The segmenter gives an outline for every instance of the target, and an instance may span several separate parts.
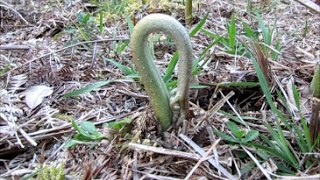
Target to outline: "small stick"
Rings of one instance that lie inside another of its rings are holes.
[[[185,180],[187,180],[191,177],[195,170],[199,167],[201,163],[209,159],[208,158],[209,155],[220,141],[220,139],[216,141],[209,149],[205,154],[196,164],[188,174],[185,178]]]
[[[200,160],[200,156],[196,154],[184,152],[175,150],[167,149],[160,147],[156,147],[150,146],[134,143],[129,143],[129,147],[134,148],[136,148],[147,151],[152,151],[152,152],[161,154],[173,156],[182,158],[187,159],[196,160]]]
[[[207,160],[209,161],[208,162],[212,165],[217,169],[229,179],[235,180],[238,178],[236,178],[231,174],[223,167],[216,161],[212,158]],[[179,137],[181,138],[187,143],[202,156],[205,156],[205,151],[199,146],[188,137],[186,135],[182,134],[180,134]]]
[[[0,50],[28,50],[31,48],[29,46],[23,45],[12,45],[8,44],[10,45],[2,45],[0,46]]]
[[[319,6],[315,3],[309,0],[295,0],[297,1],[301,4],[314,11],[318,13],[320,13],[320,6]]]

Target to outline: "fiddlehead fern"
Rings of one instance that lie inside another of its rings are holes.
[[[189,83],[192,69],[192,58],[191,45],[188,33],[182,25],[176,20],[168,15],[160,14],[153,14],[148,16],[147,16],[138,22],[131,37],[131,46],[133,54],[133,61],[141,77],[141,80],[144,85],[146,90],[150,97],[150,100],[154,110],[157,119],[160,123],[162,128],[167,130],[171,125],[172,121],[177,121],[177,119],[173,119],[173,117],[179,117],[178,122],[184,119],[187,119],[189,109],[188,104]],[[148,46],[148,36],[154,32],[162,32],[170,36],[175,41],[179,57],[179,63],[178,82],[176,95],[171,100],[165,84],[161,77],[159,72],[156,67]]]

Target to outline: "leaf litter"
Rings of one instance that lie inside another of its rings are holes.
[[[76,13],[94,7],[78,1],[71,5],[41,1],[34,3],[26,2],[25,6],[15,5],[16,12],[1,7],[2,21],[5,25],[0,31],[0,79],[0,178],[20,178],[34,173],[46,164],[54,166],[60,163],[64,164],[66,178],[103,179],[180,179],[189,176],[194,179],[231,179],[241,174],[243,179],[278,177],[275,173],[278,168],[271,158],[260,162],[254,157],[252,162],[240,160],[245,151],[250,157],[255,150],[245,147],[230,146],[213,133],[214,128],[229,133],[227,123],[230,118],[226,111],[233,112],[243,120],[245,127],[263,132],[268,132],[262,121],[273,121],[270,111],[259,111],[267,109],[260,88],[246,89],[214,86],[198,91],[193,91],[191,105],[194,115],[188,126],[160,136],[157,131],[157,124],[143,88],[139,83],[131,79],[123,79],[124,74],[118,67],[106,59],[112,59],[131,68],[131,52],[129,48],[116,52],[118,42],[126,42],[130,34],[125,17],[117,16],[118,19],[106,18],[103,33],[98,33],[92,24],[76,29],[66,29],[78,25]],[[277,35],[282,48],[277,61],[259,61],[270,68],[263,69],[266,77],[270,78],[270,88],[277,87],[288,94],[287,100],[292,103],[291,113],[297,113],[290,93],[293,82],[301,94],[301,113],[307,117],[311,114],[311,108],[309,84],[311,80],[313,69],[320,55],[319,45],[320,23],[318,15],[309,9],[294,1],[252,1],[252,7],[262,7],[264,21],[269,25],[273,25],[276,20]],[[236,56],[226,53],[223,46],[215,45],[210,51],[209,60],[206,64],[206,69],[198,75],[198,81],[206,83],[257,81],[252,62],[244,56]],[[248,3],[240,1],[198,1],[198,10],[194,12],[195,19],[201,19],[209,12],[204,28],[221,35],[227,35],[226,23],[231,21],[231,14],[235,12],[238,27],[240,20],[249,24],[253,17],[247,13]],[[107,137],[98,143],[89,142],[81,144],[67,150],[63,148],[65,142],[77,132],[72,126],[72,121],[79,123],[87,121],[93,122],[97,129]],[[183,20],[183,9],[179,6],[172,6],[168,9],[164,6],[156,8],[144,7],[133,15],[135,21],[149,13],[156,12],[169,13],[179,20]],[[213,41],[201,32],[192,39],[193,57],[200,57],[204,49]],[[170,45],[155,42],[155,53],[160,62],[168,62],[174,51]],[[120,128],[115,131],[102,125],[109,122],[117,121],[129,117],[133,122],[126,128]],[[67,98],[63,96],[81,87],[85,87],[104,81],[109,81],[98,85],[81,95]],[[319,165],[315,165],[307,169],[296,176],[307,176],[319,173]],[[30,87],[40,91],[30,91],[32,96],[23,93]],[[286,138],[291,141],[291,132],[284,131]],[[157,63],[164,72],[165,63]],[[22,45],[29,48],[19,48],[11,45]],[[90,42],[82,43],[86,38],[91,38]],[[39,89],[39,84],[48,84],[43,86]],[[88,30],[74,33],[81,29]],[[244,41],[246,37],[239,35]]]

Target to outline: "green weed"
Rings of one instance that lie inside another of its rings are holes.
[[[61,163],[57,166],[44,164],[37,168],[35,172],[30,175],[27,175],[21,178],[23,180],[35,180],[33,179],[40,180],[64,180],[65,178],[64,169],[64,165],[65,164]]]
[[[227,125],[230,131],[231,129],[232,135],[228,135],[227,133],[221,132],[217,130],[214,130],[217,135],[226,140],[232,143],[236,143],[238,144],[245,145],[250,142],[254,140],[259,137],[259,132],[255,130],[247,130],[239,128],[236,123],[233,122],[228,120]]]
[[[104,137],[104,136],[102,133],[98,132],[93,123],[88,121],[81,122],[79,126],[75,121],[72,121],[72,125],[73,127],[77,132],[77,133],[73,138],[66,141],[64,145],[65,148],[67,149],[74,146],[78,144],[93,144],[89,142],[97,142],[101,141]]]

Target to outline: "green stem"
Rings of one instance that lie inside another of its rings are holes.
[[[186,25],[187,27],[191,26],[192,18],[192,0],[186,0],[185,11],[185,17]]]
[[[313,92],[313,96],[319,98],[320,100],[320,65],[319,63],[316,67],[315,72],[314,70],[314,74],[311,84],[311,89]]]
[[[313,97],[312,108],[312,112],[310,122],[310,126],[309,131],[310,129],[310,134],[313,144],[320,143],[320,142],[316,142],[318,137],[319,135],[320,137],[320,64],[318,64],[314,72],[314,74],[313,78],[311,82],[311,90],[313,93]]]
[[[182,25],[176,20],[168,15],[160,14],[152,14],[139,21],[135,27],[131,37],[131,46],[133,54],[133,61],[141,77],[141,80],[144,85],[146,90],[150,97],[150,101],[153,107],[157,119],[163,129],[168,129],[171,125],[174,116],[175,110],[172,110],[172,106],[178,105],[180,112],[179,116],[185,118],[188,111],[188,101],[189,81],[191,76],[192,64],[192,60],[191,45],[188,33]],[[148,37],[151,33],[160,31],[170,36],[175,41],[180,59],[179,63],[178,82],[177,93],[173,101],[170,101],[170,97],[165,84],[161,77],[159,72],[155,65],[154,61],[149,49],[148,42]]]

